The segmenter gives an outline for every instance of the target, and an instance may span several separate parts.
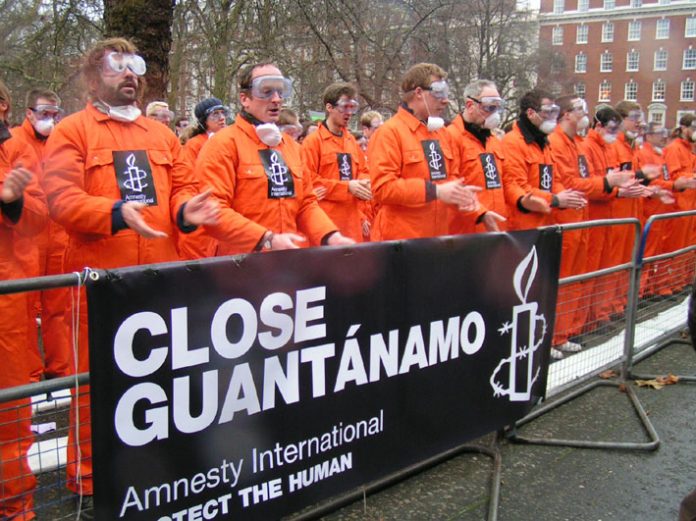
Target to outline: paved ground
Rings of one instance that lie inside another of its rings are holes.
[[[637,394],[660,437],[661,446],[654,452],[538,446],[501,442],[502,480],[498,521],[676,521],[680,501],[696,484],[696,384],[682,383],[658,390],[637,387]],[[483,456],[466,454],[454,458],[416,476],[322,518],[331,521],[367,520],[372,521],[482,520],[486,517],[489,460]],[[554,410],[520,429],[519,434],[605,441],[649,441],[626,395],[614,387],[600,387]],[[696,374],[696,354],[690,346],[675,343],[639,364],[635,372],[663,374]],[[491,435],[477,442],[491,443]]]

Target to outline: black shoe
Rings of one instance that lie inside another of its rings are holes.
[[[76,519],[79,521],[94,521],[95,517],[93,503],[93,496],[87,495],[80,496],[76,494],[75,499],[75,511],[80,513]]]

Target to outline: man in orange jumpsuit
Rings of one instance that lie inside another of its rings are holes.
[[[197,188],[181,158],[181,147],[175,135],[160,123],[142,116],[136,104],[143,85],[139,78],[145,73],[145,63],[128,40],[115,38],[98,42],[88,55],[83,66],[83,75],[91,97],[85,109],[65,118],[48,139],[42,184],[48,199],[51,217],[64,227],[70,238],[65,256],[65,271],[80,271],[86,266],[105,269],[178,260],[174,235],[175,227],[182,232],[190,231],[197,225],[215,222],[217,209],[208,192],[196,195]],[[73,400],[67,462],[68,487],[82,497],[83,520],[94,518],[90,506],[93,489],[92,477],[90,412],[88,395],[82,389],[80,397]],[[82,372],[89,370],[86,296],[82,291],[78,320],[77,371]],[[66,311],[66,320],[70,320],[70,310]]]
[[[40,314],[45,361],[38,360],[38,372],[32,371],[32,378],[37,381],[43,372],[47,378],[67,376],[71,373],[72,363],[72,355],[67,328],[63,317],[69,301],[69,290],[65,288],[40,291],[39,300],[35,305]],[[40,164],[43,162],[46,141],[56,124],[61,119],[63,112],[60,106],[60,99],[56,93],[49,90],[33,89],[26,96],[26,117],[21,126],[12,130],[14,136],[28,144],[35,152]],[[63,273],[63,260],[67,239],[64,229],[53,220],[49,220],[48,225],[38,237],[25,240],[36,252],[38,260],[37,271],[31,276],[57,275]],[[36,332],[32,329],[30,342],[39,344]],[[32,316],[37,311],[32,307]]]
[[[7,123],[11,102],[10,94],[4,83],[0,80],[0,280],[24,278],[28,276],[15,253],[18,238],[22,236],[34,236],[42,230],[47,220],[46,202],[33,173],[26,168],[36,164],[36,156],[29,146],[10,134]],[[27,460],[27,453],[32,443],[30,401],[27,399],[0,404],[0,519],[30,520],[35,518],[32,493],[36,482]],[[26,353],[26,344],[29,332],[28,298],[26,293],[0,295],[0,388],[5,389],[29,383],[29,360]]]
[[[211,137],[227,126],[228,109],[218,98],[212,97],[200,101],[194,108],[194,114],[196,118],[195,128],[183,147],[182,158],[195,177],[195,165],[201,150]],[[179,253],[182,259],[196,259],[214,256],[218,243],[201,227],[193,232],[178,235],[178,243]]]
[[[530,229],[553,223],[550,214],[552,208],[564,208],[582,209],[586,204],[586,200],[581,192],[564,188],[554,168],[547,137],[556,127],[560,108],[554,104],[551,94],[539,89],[535,89],[525,94],[520,101],[520,115],[512,130],[506,134],[502,141],[505,154],[503,170],[503,184],[509,219],[509,229],[514,230]]]
[[[573,94],[556,99],[560,112],[558,125],[549,136],[549,141],[553,163],[561,182],[566,188],[582,192],[589,201],[603,200],[612,187],[629,182],[633,176],[630,172],[611,172],[605,178],[598,176],[590,177],[587,161],[579,146],[583,139],[578,134],[586,130],[590,124],[585,101]],[[556,322],[552,345],[560,352],[578,352],[582,346],[568,339],[581,333],[590,308],[582,302],[584,293],[590,285],[585,282],[559,286]],[[581,274],[586,267],[589,230],[564,231],[560,273],[561,278]],[[577,209],[568,209],[553,213],[554,222],[561,224],[585,221],[589,219],[589,206]]]
[[[465,87],[464,94],[466,100],[464,111],[455,118],[447,128],[453,144],[453,151],[459,166],[459,174],[468,185],[480,186],[481,191],[478,195],[480,208],[470,214],[451,210],[450,233],[477,233],[489,231],[504,231],[507,212],[502,182],[504,157],[502,142],[490,132],[499,126],[505,103],[500,96],[494,82],[487,80],[476,80]]]
[[[480,187],[467,187],[464,179],[460,177],[448,133],[441,117],[448,104],[449,88],[446,81],[447,73],[436,64],[422,63],[409,68],[402,80],[402,103],[396,115],[382,125],[370,140],[368,147],[369,167],[374,198],[380,205],[373,227],[372,240],[395,240],[438,236],[448,234],[448,207],[458,208],[465,212],[475,211],[478,204],[476,194]]]
[[[305,245],[308,238],[310,245],[353,245],[353,240],[342,235],[332,221],[319,206],[312,189],[312,174],[304,169],[299,144],[288,136],[284,136],[276,124],[283,102],[291,93],[291,83],[274,64],[248,65],[239,76],[240,101],[243,109],[237,116],[234,124],[220,131],[203,149],[196,166],[196,174],[204,186],[210,187],[221,208],[220,220],[216,225],[206,226],[206,230],[218,241],[217,256],[268,250],[296,249]]]
[[[692,150],[693,143],[696,142],[696,117],[692,114],[685,114],[679,121],[677,136],[664,150],[664,155],[671,180],[676,181],[681,178],[692,179],[696,176],[696,157]],[[665,246],[668,251],[674,251],[696,243],[696,219],[692,217],[669,221],[672,228]],[[693,254],[685,254],[674,260],[671,264],[672,273],[671,275],[673,292],[679,292],[686,286],[692,283],[694,277],[692,268]],[[696,210],[696,190],[686,190],[675,193],[678,211]]]
[[[359,106],[356,100],[357,92],[353,86],[347,83],[334,83],[326,88],[323,95],[323,101],[327,114],[325,121],[321,122],[317,131],[306,137],[302,144],[302,156],[305,166],[305,171],[312,174],[315,188],[323,188],[323,196],[318,203],[343,234],[360,243],[363,238],[363,216],[360,202],[372,200],[369,175],[364,155],[348,127],[351,118],[357,111]]]

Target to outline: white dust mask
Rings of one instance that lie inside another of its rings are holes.
[[[34,126],[35,131],[45,137],[49,136],[55,125],[55,121],[51,118],[43,119],[37,120]]]
[[[266,123],[255,126],[255,128],[257,135],[261,141],[269,147],[274,147],[281,143],[282,138],[282,134],[278,126],[274,123]]]

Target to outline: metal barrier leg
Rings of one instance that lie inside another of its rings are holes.
[[[580,396],[598,387],[603,386],[619,387],[626,382],[618,381],[596,380],[578,389],[559,399],[540,407],[530,414],[520,420],[505,434],[510,441],[517,443],[584,448],[605,449],[637,450],[652,451],[657,449],[660,443],[659,437],[631,386],[626,384],[625,391],[645,431],[650,438],[650,442],[630,442],[596,441],[548,438],[530,437],[521,436],[516,432],[516,428],[528,423],[553,409],[571,401]]]
[[[504,435],[503,431],[498,431],[490,447],[467,444],[461,445],[378,480],[372,482],[358,489],[336,497],[318,506],[286,518],[286,521],[304,521],[317,519],[361,499],[367,495],[375,493],[457,456],[467,453],[481,454],[492,459],[492,466],[489,480],[489,493],[487,521],[497,521],[502,467],[502,458],[499,445]]]
[[[656,348],[651,350],[645,357],[641,357],[640,360],[647,358],[655,354],[662,349],[671,345],[680,344],[691,346],[691,341],[683,339],[669,339],[669,340],[661,342]],[[646,374],[633,372],[632,367],[628,370],[627,378],[634,380],[649,380],[657,378],[659,376],[664,376],[665,373],[659,374]],[[674,375],[680,380],[676,383],[696,383],[696,375]]]

